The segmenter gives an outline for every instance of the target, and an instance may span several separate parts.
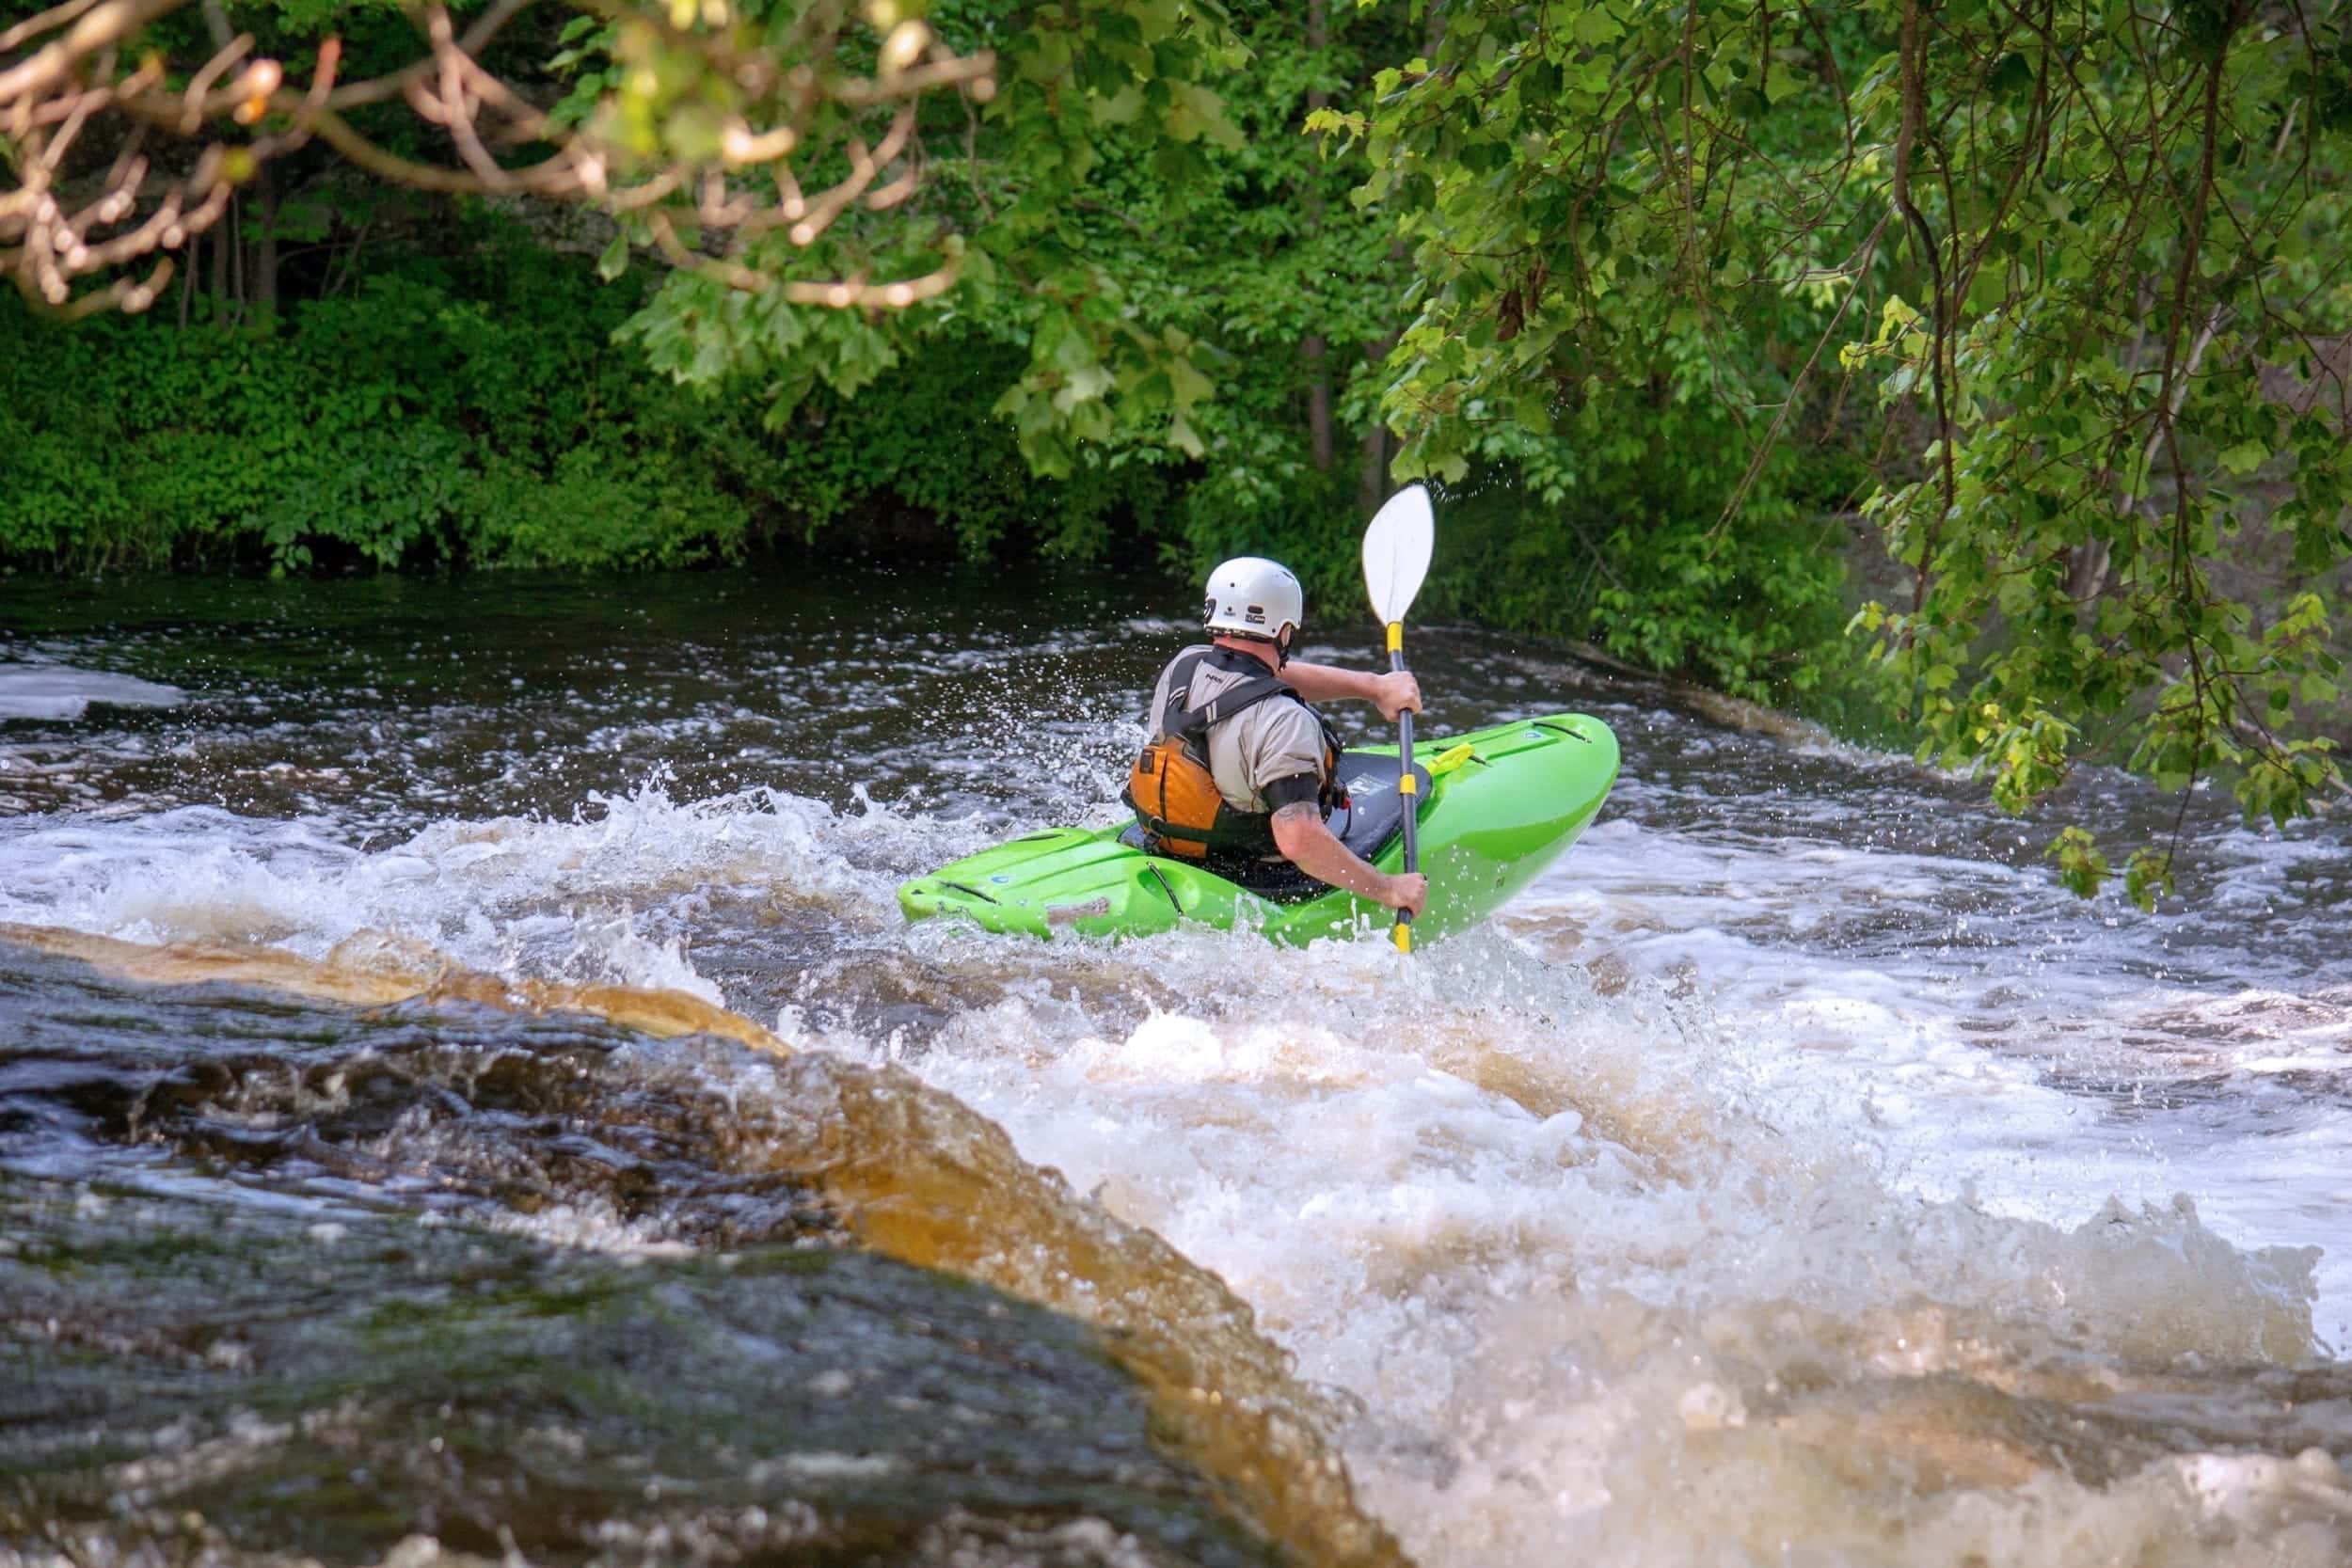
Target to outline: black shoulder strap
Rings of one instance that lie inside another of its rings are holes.
[[[1270,675],[1246,680],[1229,688],[1201,706],[1185,708],[1164,732],[1189,741],[1202,738],[1214,724],[1232,718],[1265,701],[1280,695],[1296,695],[1287,683]]]
[[[1210,727],[1273,697],[1296,694],[1287,683],[1271,674],[1253,674],[1228,688],[1207,703],[1195,707],[1188,705],[1190,682],[1202,663],[1212,661],[1230,671],[1241,657],[1213,646],[1179,660],[1169,673],[1168,700],[1158,718],[1160,734],[1196,743],[1201,740]]]
[[[1207,657],[1209,649],[1179,658],[1168,672],[1168,695],[1161,711],[1154,716],[1158,734],[1168,736],[1175,734],[1174,721],[1186,711],[1190,680]]]

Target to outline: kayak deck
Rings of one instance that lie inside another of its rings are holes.
[[[954,918],[1002,933],[1048,936],[1060,929],[1090,936],[1145,936],[1190,922],[1226,928],[1244,927],[1294,944],[1389,924],[1391,911],[1339,890],[1300,886],[1305,897],[1254,893],[1190,861],[1149,854],[1121,839],[1130,823],[1096,829],[1057,828],[1030,832],[901,884],[898,899],[908,919]],[[1416,744],[1415,764],[1430,771],[1417,817],[1421,869],[1430,881],[1429,906],[1414,927],[1423,942],[1475,925],[1518,892],[1570,846],[1604,802],[1619,769],[1618,743],[1607,725],[1586,715],[1564,712]],[[1353,749],[1342,758],[1340,778],[1352,798],[1349,823],[1332,822],[1337,832],[1385,872],[1401,869],[1401,799],[1395,791],[1397,746]]]

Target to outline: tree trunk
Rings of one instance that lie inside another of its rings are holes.
[[[1301,341],[1300,352],[1308,390],[1308,419],[1311,460],[1317,471],[1329,472],[1335,458],[1327,343],[1321,332],[1308,332]],[[1314,60],[1311,69],[1320,71],[1322,54],[1328,42],[1327,0],[1309,0],[1306,25],[1306,41]],[[1301,196],[1310,238],[1318,235],[1323,226],[1324,197],[1317,182],[1320,169],[1311,168]],[[1310,111],[1327,107],[1328,94],[1317,85],[1309,88],[1305,98]],[[1318,308],[1310,290],[1310,309]]]
[[[278,305],[278,255],[277,222],[279,201],[269,164],[263,163],[257,172],[253,185],[259,199],[259,233],[250,245],[248,258],[249,275],[248,295],[254,307],[256,320],[273,320]]]
[[[231,301],[235,318],[240,324],[244,321],[246,296],[246,275],[242,217],[243,197],[241,192],[230,200],[227,216],[229,230],[226,246],[230,262]]]
[[[1393,455],[1392,440],[1375,404],[1373,422],[1362,438],[1359,497],[1367,512],[1377,507],[1387,495],[1389,481],[1389,465]],[[1363,344],[1364,358],[1368,366],[1379,367],[1397,343],[1396,333]],[[1400,242],[1392,242],[1389,251],[1391,261],[1403,262],[1409,257],[1409,250]]]
[[[1309,334],[1301,341],[1301,356],[1308,377],[1308,420],[1312,465],[1320,471],[1328,471],[1333,466],[1335,455],[1330,387],[1326,339],[1320,334]]]
[[[335,242],[330,233],[329,255],[320,297],[333,297],[350,281],[358,267],[359,257],[367,237],[369,226],[364,221],[353,234],[349,247],[339,254],[334,247]]]
[[[1394,454],[1393,439],[1375,409],[1373,422],[1362,435],[1359,451],[1359,500],[1362,515],[1370,516],[1387,498],[1390,488],[1390,466]],[[1445,0],[1430,0],[1423,25],[1423,55],[1434,62],[1443,39]],[[1367,363],[1377,367],[1395,345],[1397,335],[1391,334],[1362,345]],[[1402,263],[1409,260],[1410,250],[1401,242],[1392,242],[1389,252],[1391,261]]]
[[[238,198],[232,193],[227,212],[209,230],[212,257],[211,293],[216,303],[214,319],[216,323],[229,319],[234,281],[232,275],[233,228]],[[235,35],[222,0],[202,0],[200,9],[215,50],[228,50]]]
[[[1375,512],[1386,497],[1388,489],[1389,434],[1385,426],[1375,421],[1366,432],[1362,439],[1359,479],[1359,512],[1367,517]]]
[[[2110,563],[2110,548],[2105,541],[2093,540],[2077,546],[2069,546],[2065,552],[2065,592],[2083,609],[2083,618],[2087,624],[2095,624],[2095,610],[2090,603],[2104,591]]]

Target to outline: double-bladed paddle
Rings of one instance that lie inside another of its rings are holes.
[[[1368,526],[1361,547],[1366,584],[1375,614],[1385,627],[1392,672],[1407,669],[1403,651],[1403,620],[1426,576],[1434,545],[1434,515],[1426,489],[1416,483],[1389,499]],[[1418,784],[1414,771],[1413,712],[1408,708],[1400,711],[1400,793],[1404,798],[1404,871],[1409,875],[1418,871],[1417,833]],[[1411,912],[1399,909],[1393,938],[1399,952],[1411,952]]]

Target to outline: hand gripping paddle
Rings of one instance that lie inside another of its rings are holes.
[[[1362,557],[1367,586],[1375,614],[1385,626],[1392,672],[1407,669],[1403,652],[1403,621],[1428,571],[1434,542],[1434,516],[1427,490],[1416,483],[1391,497],[1371,521],[1363,539]],[[1403,822],[1405,873],[1417,873],[1417,780],[1414,771],[1413,712],[1400,711],[1400,793],[1406,798]],[[1399,952],[1411,952],[1410,912],[1400,909],[1393,937]]]

